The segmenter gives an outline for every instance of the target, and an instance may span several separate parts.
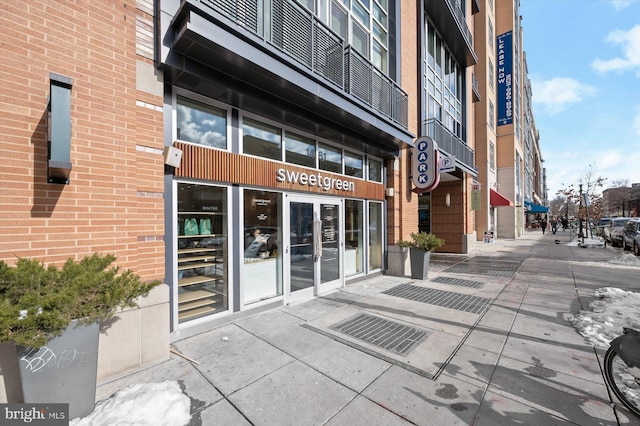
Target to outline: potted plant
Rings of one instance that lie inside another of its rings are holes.
[[[425,232],[420,232],[416,233],[411,233],[411,241],[401,240],[396,244],[401,247],[410,249],[411,278],[423,280],[428,277],[428,269],[430,257],[430,252],[437,248],[442,246],[446,242],[442,239],[437,237],[433,234]]]
[[[47,403],[62,402],[70,404],[70,418],[80,417],[94,410],[99,328],[100,322],[112,321],[119,308],[137,307],[136,298],[147,295],[161,281],[142,282],[141,278],[130,270],[122,271],[118,266],[110,266],[117,258],[113,255],[92,254],[77,261],[69,258],[60,269],[54,265],[47,266],[36,260],[19,258],[13,267],[0,260],[0,342],[10,345],[17,357],[12,367],[19,365],[21,389],[7,392],[23,400],[8,402]],[[1,359],[7,364],[7,358],[4,354]],[[3,374],[6,368],[3,364]]]

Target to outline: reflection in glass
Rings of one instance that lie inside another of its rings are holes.
[[[282,160],[281,145],[282,138],[281,135],[281,130],[275,127],[271,126],[246,118],[243,119],[243,151],[244,153],[270,159],[278,160]]]
[[[345,151],[345,170],[344,175],[351,176],[359,178],[363,178],[363,159],[361,155],[353,154]]]
[[[279,243],[282,239],[281,229],[282,229],[280,212],[281,198],[281,193],[253,190],[244,190],[244,256],[242,281],[244,303],[246,304],[282,295],[282,255],[279,249]]]
[[[296,135],[291,134],[287,134],[285,141],[285,161],[288,163],[296,164],[312,168],[316,167],[315,155],[316,151],[315,141],[311,139]]]
[[[318,151],[319,163],[319,167],[320,169],[336,173],[342,173],[342,153],[340,149],[330,146],[325,144],[319,143]]]
[[[382,268],[382,228],[383,224],[382,215],[382,203],[370,202],[369,205],[369,271]]]
[[[306,203],[290,202],[290,279],[292,292],[314,286],[314,242],[313,203]]]
[[[177,138],[180,140],[199,144],[211,147],[225,149],[227,148],[226,123],[226,111],[201,103],[190,100],[182,97],[178,97],[177,102]]]
[[[371,181],[382,182],[382,164],[380,161],[369,158],[368,161],[368,179]]]
[[[348,277],[363,272],[364,263],[363,261],[364,249],[363,218],[363,201],[346,199],[345,202],[345,245],[344,264],[345,276]]]
[[[339,250],[340,244],[339,219],[339,206],[332,204],[320,204],[320,210],[322,225],[321,231],[322,245],[321,272],[321,278],[320,282],[324,283],[336,280],[340,278],[340,257]]]

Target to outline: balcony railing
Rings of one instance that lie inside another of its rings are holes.
[[[446,0],[447,3],[450,9],[453,13],[455,19],[469,47],[473,47],[473,37],[471,31],[468,26],[466,22],[464,11],[456,4],[451,0]]]
[[[456,157],[456,163],[472,175],[477,176],[478,171],[474,159],[474,151],[461,139],[450,131],[437,119],[432,118],[425,121],[423,127],[423,134],[433,139],[437,144],[440,151],[448,155]]]
[[[406,129],[408,125],[408,96],[395,82],[380,71],[369,61],[359,54],[329,27],[319,20],[315,15],[293,0],[199,0],[202,4],[223,15],[278,49],[289,57],[340,89],[361,101]]]

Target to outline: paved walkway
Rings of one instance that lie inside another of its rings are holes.
[[[545,233],[535,229],[517,240],[498,240],[492,244],[480,245],[470,256],[433,254],[428,281],[418,281],[400,277],[378,276],[353,284],[321,298],[248,317],[175,343],[173,348],[198,364],[176,355],[161,364],[99,386],[97,399],[103,399],[129,384],[176,379],[192,401],[192,425],[445,425],[562,424],[593,425],[640,424],[640,420],[611,404],[600,370],[603,352],[585,343],[566,319],[588,305],[595,288],[610,286],[639,290],[638,268],[622,267],[608,262],[624,254],[621,249],[568,246],[569,232]],[[388,330],[387,339],[374,339]]]

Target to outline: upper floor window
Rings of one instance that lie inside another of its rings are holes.
[[[488,43],[492,52],[494,49],[494,43],[495,45],[494,36],[493,24],[492,22],[489,18],[488,20]]]
[[[362,155],[360,155],[348,152],[344,152],[345,164],[345,169],[344,174],[348,176],[363,178],[363,159]]]
[[[371,158],[369,158],[368,163],[368,180],[378,182],[382,182],[382,162]]]
[[[339,149],[329,145],[321,143],[319,143],[318,150],[319,168],[323,170],[336,173],[342,173],[342,151]]]
[[[259,156],[267,159],[282,160],[282,138],[280,129],[269,125],[245,118],[243,121],[243,153]]]
[[[489,58],[488,65],[488,73],[489,79],[488,77],[490,87],[493,89],[494,89],[494,82],[495,78],[494,73],[494,67],[493,63]]]
[[[387,0],[333,0],[329,1],[316,1],[316,13],[323,21],[325,16],[329,17],[331,28],[352,46],[357,51],[367,59],[372,61],[376,67],[385,73],[389,72],[388,58],[389,54],[389,8]],[[307,0],[305,4],[312,1]]]
[[[295,164],[312,168],[316,168],[316,145],[314,140],[301,136],[290,133],[288,133],[285,139],[285,162]]]
[[[489,161],[490,169],[493,170],[495,169],[495,146],[494,142],[490,142],[489,147]]]
[[[177,138],[183,141],[195,143],[215,148],[227,149],[227,114],[224,110],[202,103],[182,97],[177,97]]]
[[[494,105],[492,101],[489,101],[489,105],[488,116],[489,126],[492,130],[495,129],[495,120],[494,122],[495,110]]]

